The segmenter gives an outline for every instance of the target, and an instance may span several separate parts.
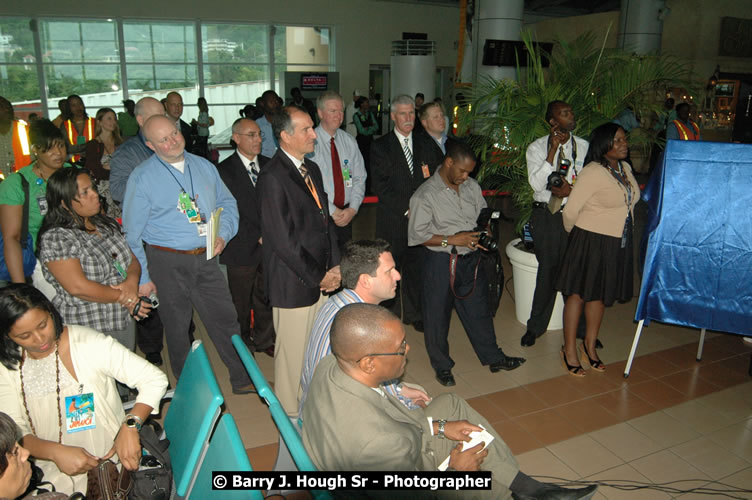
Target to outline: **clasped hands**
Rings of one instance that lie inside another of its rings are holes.
[[[339,288],[341,281],[340,266],[338,265],[327,271],[320,283],[320,290],[328,293],[333,291]]]
[[[109,285],[120,292],[117,302],[123,307],[132,315],[135,310],[137,304],[141,301],[141,305],[134,317],[137,321],[143,319],[148,316],[152,308],[151,304],[140,299],[138,280],[130,280],[126,279],[126,280],[116,285]]]

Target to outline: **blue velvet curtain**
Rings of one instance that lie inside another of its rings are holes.
[[[646,324],[651,320],[692,327],[748,335],[752,335],[752,145],[679,141],[668,141],[663,161],[655,170],[643,194],[649,208],[649,212],[641,249],[644,262],[643,278],[635,320],[644,319]]]

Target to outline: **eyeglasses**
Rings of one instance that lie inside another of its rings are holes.
[[[248,133],[235,133],[238,135],[246,136],[252,139],[259,137],[263,140],[264,136],[264,134],[260,132],[259,133],[255,132],[252,132]]]
[[[384,353],[372,353],[365,355],[356,361],[359,362],[366,357],[383,356],[405,356],[407,348],[407,342],[405,338],[400,345],[400,349],[398,352]]]

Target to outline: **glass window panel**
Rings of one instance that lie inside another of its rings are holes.
[[[39,84],[37,74],[36,67],[33,63],[28,65],[0,65],[0,94],[8,99],[14,106],[18,103],[24,101],[34,101],[39,102],[40,98]]]
[[[33,36],[29,26],[30,19],[26,18],[0,18],[0,63],[15,62],[24,62],[25,60],[33,64],[34,58],[34,49]]]
[[[204,64],[204,81],[207,86],[212,85],[234,83],[239,83],[267,85],[269,80],[269,65],[231,64]]]
[[[264,63],[269,61],[268,42],[268,25],[259,25],[209,24],[202,24],[202,49],[204,62],[226,62],[239,61],[253,63]]]
[[[197,65],[193,64],[128,64],[127,69],[129,94],[142,91],[166,91],[188,87],[195,88],[197,84]]]
[[[45,72],[47,80],[49,99],[66,97],[71,94],[77,94],[81,96],[87,106],[91,104],[97,107],[106,106],[118,106],[122,99],[120,66],[115,64],[83,65],[60,65],[45,65]],[[51,110],[54,105],[50,104]]]
[[[195,33],[193,24],[187,23],[142,23],[124,22],[123,28],[124,32],[125,57],[127,62],[172,62],[187,63],[196,62],[196,52]]]
[[[112,21],[86,21],[80,22],[58,21],[41,21],[40,37],[43,55],[45,62],[119,62],[116,22]]]
[[[311,65],[330,65],[330,29],[326,27],[275,26],[274,37],[275,63],[291,63]]]

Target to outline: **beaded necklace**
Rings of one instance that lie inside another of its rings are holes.
[[[60,376],[59,343],[59,338],[55,343],[56,373],[56,383],[57,405],[59,432],[58,443],[62,444],[62,430],[63,426],[62,421],[62,417],[60,405]],[[21,393],[22,395],[24,408],[33,434],[37,434],[32,420],[30,414],[28,407],[25,390],[23,372],[23,365],[26,357],[23,354],[19,366],[19,371],[21,386]]]

